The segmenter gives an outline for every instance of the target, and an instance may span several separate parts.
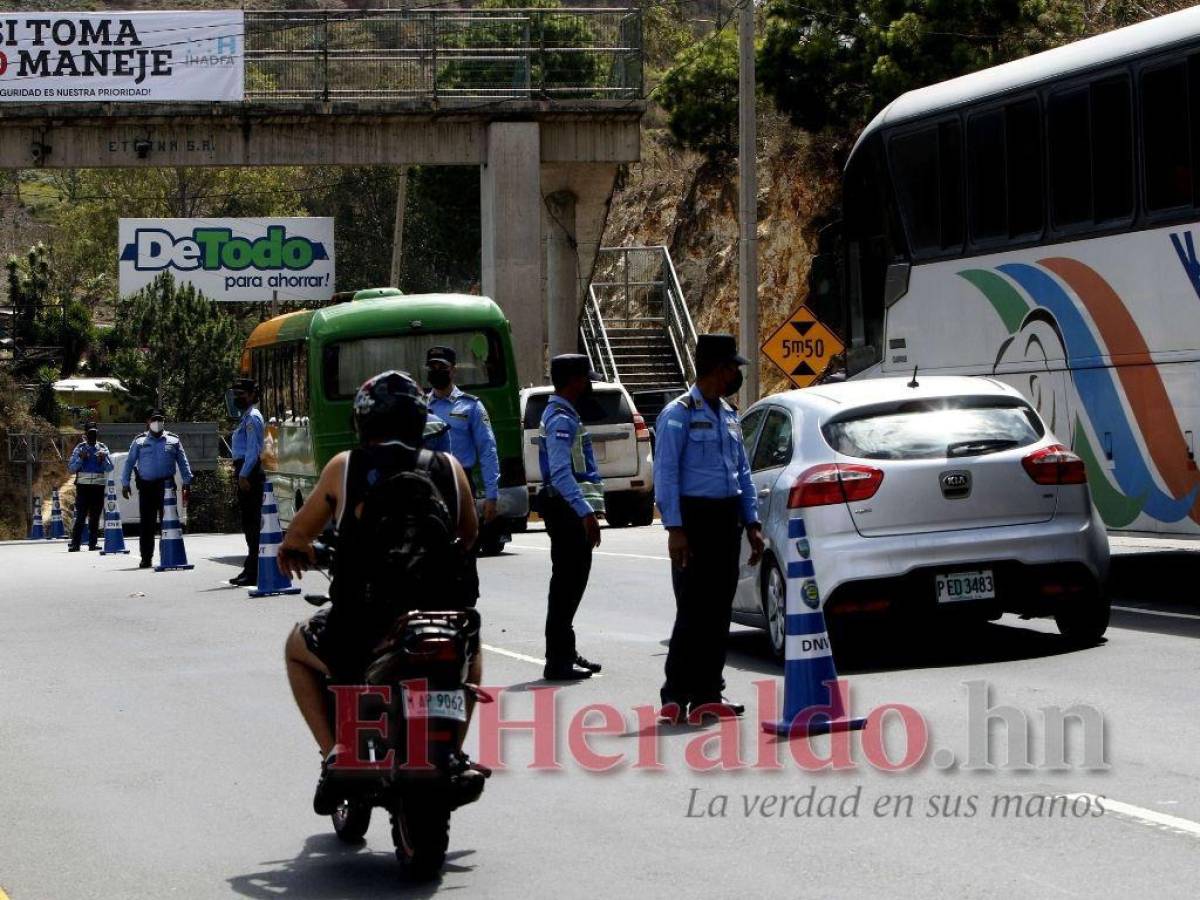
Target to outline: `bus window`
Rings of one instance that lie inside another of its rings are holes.
[[[1185,61],[1167,66],[1144,70],[1141,76],[1142,134],[1144,153],[1146,208],[1152,211],[1164,210],[1189,205],[1193,202],[1193,186],[1188,115],[1188,66]]]
[[[949,250],[960,251],[963,238],[963,224],[961,208],[962,149],[959,126],[956,120],[891,138],[889,154],[891,159],[898,200],[906,227],[910,248],[914,255],[930,255]]]
[[[326,396],[332,399],[351,398],[364,381],[390,368],[408,372],[420,382],[424,383],[425,353],[432,346],[448,346],[456,351],[456,383],[465,390],[503,385],[505,378],[505,361],[499,335],[489,329],[448,333],[427,333],[374,337],[340,342],[326,347],[323,376]]]
[[[1050,155],[1052,221],[1055,227],[1062,228],[1091,221],[1091,190],[1089,104],[1087,87],[1051,95],[1047,111],[1047,127]]]
[[[1040,111],[1036,97],[1005,106],[1005,137],[1008,198],[1008,228],[1010,238],[1040,236],[1044,225],[1044,203],[1043,148],[1040,124]]]
[[[1133,135],[1130,84],[1127,75],[1096,82],[1091,87],[1091,124],[1093,167],[1094,219],[1096,223],[1130,218],[1133,212],[1133,160],[1132,143]]]
[[[968,213],[972,241],[983,241],[1007,236],[1008,228],[1007,217],[1004,112],[999,109],[971,116],[968,120]]]

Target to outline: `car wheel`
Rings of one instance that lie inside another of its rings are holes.
[[[1055,613],[1055,620],[1062,635],[1073,644],[1079,646],[1092,646],[1102,638],[1109,624],[1111,609],[1111,600],[1104,592],[1098,591],[1083,596],[1076,600],[1063,602]]]
[[[636,526],[647,526],[653,524],[654,514],[654,500],[653,495],[649,495],[645,500],[638,503],[632,517],[632,524]]]
[[[773,653],[780,660],[784,659],[786,644],[786,580],[774,557],[766,557],[762,579],[762,603]]]
[[[605,518],[608,524],[613,527],[626,527],[630,524],[631,518],[631,513],[629,504],[623,501],[606,501],[606,509]]]

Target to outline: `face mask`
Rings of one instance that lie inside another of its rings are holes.
[[[91,445],[95,445],[99,437],[97,433],[92,432],[86,434],[86,442]]]
[[[445,369],[429,369],[427,374],[430,385],[435,389],[442,390],[448,387],[451,381],[451,376],[449,371]]]
[[[164,429],[164,422],[156,420],[149,423],[149,430],[156,435],[161,433]]]
[[[580,397],[587,398],[594,395],[594,383],[589,379],[585,384]]]
[[[724,393],[724,397],[732,397],[739,391],[743,384],[744,380],[744,375],[739,367],[729,382]]]
[[[249,399],[244,395],[237,395],[235,394],[233,398],[233,404],[235,408],[240,411],[244,411],[249,408],[251,404]]]

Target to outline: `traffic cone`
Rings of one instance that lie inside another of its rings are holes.
[[[67,537],[63,521],[58,488],[52,491],[52,497],[51,518],[49,532],[47,536],[48,539],[62,539]]]
[[[108,477],[107,481],[104,520],[104,545],[100,551],[101,555],[120,554],[128,554],[129,550],[125,546],[123,530],[117,498],[114,479]]]
[[[300,594],[301,588],[293,587],[289,578],[280,571],[277,562],[278,551],[282,536],[277,507],[271,482],[267,480],[264,484],[256,587],[249,591],[249,596],[254,597],[288,594]]]
[[[173,483],[167,485],[165,489],[161,536],[159,546],[159,565],[154,567],[156,572],[174,570],[193,569],[194,565],[188,563],[183,541],[181,524],[178,515],[175,489]],[[149,526],[153,527],[152,521]]]
[[[29,540],[42,540],[46,538],[42,514],[42,497],[35,497],[33,504],[33,518],[29,534]]]
[[[789,520],[785,557],[787,570],[785,652],[784,712],[781,720],[761,723],[765,732],[792,737],[859,729],[865,727],[866,719],[848,717],[837,684],[837,677],[803,518],[796,516]]]

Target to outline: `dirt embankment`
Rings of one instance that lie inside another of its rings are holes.
[[[642,162],[629,166],[618,183],[603,242],[605,246],[666,244],[671,254],[698,331],[738,332],[738,280],[737,160],[717,161],[672,146],[664,131],[649,128],[643,132]],[[804,134],[770,117],[760,125],[758,180],[760,334],[753,343],[757,348],[806,297],[808,273],[817,244],[817,227],[833,202],[837,185],[836,169],[826,162],[826,154]],[[763,393],[784,389],[787,383],[782,373],[766,360],[760,360]]]

